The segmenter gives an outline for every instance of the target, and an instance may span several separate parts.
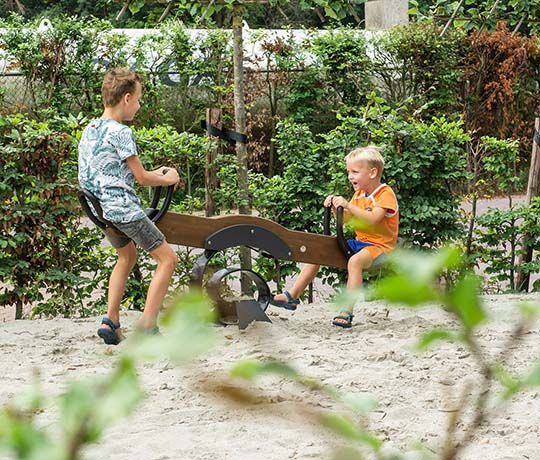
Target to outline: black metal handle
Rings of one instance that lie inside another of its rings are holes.
[[[166,195],[163,204],[159,210],[156,214],[152,219],[153,222],[157,224],[159,221],[164,215],[167,212],[172,200],[172,198],[174,191],[174,185],[170,185],[167,189]],[[159,197],[161,190],[159,190],[158,195],[158,203],[159,201]],[[161,189],[161,187],[157,187],[157,189]]]
[[[153,222],[157,224],[167,211],[171,203],[174,190],[175,186],[173,185],[168,186],[164,201],[160,209],[158,209],[159,202],[160,202],[162,187],[158,186],[154,188],[152,200],[149,208],[145,210],[146,214]],[[165,168],[162,170],[163,176],[167,173],[169,169]]]
[[[325,205],[324,210],[324,224],[323,222],[324,228],[323,226],[324,231],[324,235],[331,235],[330,227],[331,211],[331,206],[326,207]]]
[[[336,223],[336,237],[338,245],[344,256],[348,259],[353,255],[351,250],[348,245],[343,233],[343,221],[344,209],[341,205],[337,208]]]

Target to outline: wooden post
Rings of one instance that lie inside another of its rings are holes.
[[[219,149],[220,141],[212,136],[208,134],[208,146],[206,152],[205,179],[205,215],[208,217],[215,215],[215,203],[213,194],[217,187],[217,183],[215,162]],[[221,130],[222,128],[221,117],[222,113],[221,109],[213,108],[206,108],[206,120],[207,126],[214,126]]]
[[[526,204],[529,205],[534,197],[540,196],[540,106],[535,113],[535,122],[531,160],[526,198]],[[530,278],[529,274],[519,272],[516,277],[516,286],[519,291],[528,291]],[[531,261],[532,260],[533,248],[528,246],[523,246],[522,249],[523,253],[519,259],[518,266]]]

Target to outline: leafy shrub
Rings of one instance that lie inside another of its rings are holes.
[[[367,52],[367,44],[364,35],[357,30],[348,30],[330,31],[313,39],[310,51],[314,53],[316,60],[315,66],[320,68],[323,76],[323,80],[331,90],[329,94],[345,105],[352,107],[358,106],[364,102],[364,95],[370,92],[372,88],[370,78],[371,60]]]
[[[134,131],[141,160],[147,168],[152,169],[161,166],[168,166],[176,168],[179,173],[181,182],[179,188],[175,193],[174,204],[185,209],[194,204],[198,198],[204,204],[205,166],[206,137],[187,133],[179,133],[173,128],[169,126],[157,126],[153,128],[139,128]],[[150,196],[151,192],[150,188],[141,191],[141,196]]]
[[[86,276],[85,272],[94,273],[106,259],[105,253],[91,254],[99,239],[95,231],[86,229],[76,234],[74,230],[79,224],[74,187],[61,176],[61,168],[69,158],[71,144],[68,135],[51,130],[47,124],[30,120],[19,114],[0,118],[0,200],[3,210],[0,219],[0,305],[16,305],[16,317],[21,318],[24,306],[43,299],[46,293],[54,295],[36,310],[35,314],[61,314],[66,316],[85,313],[84,297],[94,290],[102,279],[99,275]]]
[[[441,37],[441,29],[433,24],[412,23],[408,26],[394,27],[380,36],[376,36],[371,39],[374,56],[373,74],[376,84],[381,90],[382,94],[390,104],[400,105],[404,104],[424,118],[428,120],[442,112],[455,111],[459,103],[459,85],[463,71],[462,62],[464,54],[463,45],[464,35],[456,30]]]
[[[476,238],[475,254],[478,262],[484,263],[482,270],[496,280],[499,290],[516,290],[516,274],[520,272],[528,275],[540,271],[540,263],[534,259],[526,264],[519,264],[518,258],[522,253],[522,249],[525,245],[538,251],[540,244],[539,237],[540,233],[540,198],[534,198],[530,205],[513,206],[508,209],[491,209],[477,218],[478,227],[475,232]]]
[[[43,30],[38,27],[39,20],[25,21],[21,16],[12,16],[1,24],[4,28],[0,39],[5,57],[12,67],[17,69],[25,76],[29,99],[27,110],[43,119],[51,118],[55,115],[81,111],[87,114],[95,114],[102,109],[100,101],[102,76],[107,66],[126,65],[127,57],[124,51],[127,40],[127,36],[110,33],[111,25],[107,21],[71,19],[60,17],[52,18],[52,28]]]
[[[467,129],[476,132],[478,136],[487,135],[503,139],[512,138],[520,140],[522,157],[528,158],[531,147],[534,111],[540,102],[537,87],[540,81],[539,67],[540,59],[540,50],[536,40],[511,33],[504,24],[500,24],[495,32],[480,32],[472,34],[467,41],[463,87],[464,91],[463,112]]]

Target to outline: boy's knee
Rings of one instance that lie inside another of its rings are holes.
[[[138,253],[137,251],[134,247],[133,250],[129,250],[118,252],[118,262],[121,263],[127,267],[131,270],[135,265],[138,259]]]
[[[369,268],[372,263],[373,259],[371,255],[368,251],[361,251],[351,257],[348,261],[347,266],[348,270],[360,270],[364,269]]]
[[[174,271],[179,261],[177,254],[171,249],[171,250],[162,260],[162,264],[168,268],[172,271]]]
[[[175,269],[179,262],[179,259],[176,253],[173,250],[172,255],[171,263]]]

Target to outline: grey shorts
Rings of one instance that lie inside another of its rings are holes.
[[[148,252],[152,251],[159,247],[165,240],[165,236],[147,216],[139,220],[127,223],[117,223],[113,224],[123,233],[121,233],[111,228],[107,228],[106,235],[113,247],[117,249],[126,246],[130,241],[134,241],[139,247]]]

